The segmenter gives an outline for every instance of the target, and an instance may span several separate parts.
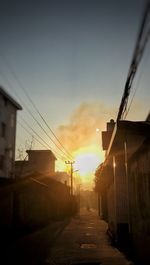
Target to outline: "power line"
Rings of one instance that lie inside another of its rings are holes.
[[[126,111],[124,119],[126,119],[127,116],[130,110],[134,99],[137,91],[139,88],[140,82],[142,78],[144,70],[147,64],[148,58],[150,56],[147,56],[146,59],[146,63],[141,72],[138,79],[137,84],[132,97],[128,108]]]
[[[22,105],[24,106],[26,110],[33,119],[44,132],[46,135],[57,148],[58,149],[62,152],[65,157],[69,157],[70,158],[70,156],[69,156],[62,150],[63,149],[59,147],[55,142],[49,135],[38,120],[37,120],[29,108],[26,104],[21,98],[20,96],[16,94],[16,90],[15,89],[12,85],[11,86],[9,81],[6,77],[7,82],[8,82],[10,87],[15,91],[15,93],[17,96]]]
[[[33,136],[27,128],[25,128],[25,127],[19,120],[18,123],[30,136]],[[48,147],[42,143],[35,137],[34,136],[35,139],[38,143],[46,148]]]
[[[55,151],[53,151],[53,149],[42,139],[38,134],[34,132],[39,138],[41,138],[42,142],[37,138],[34,136],[34,139],[42,146],[47,149],[47,148],[51,148],[48,150],[51,150],[55,153],[56,153],[58,157],[62,160],[66,158],[65,157],[61,157],[60,154],[59,154]],[[18,120],[18,124],[31,136],[33,136],[29,130],[19,121]],[[30,126],[29,128],[33,131],[34,131]],[[43,142],[45,143],[42,143]]]
[[[27,92],[23,84],[16,74],[14,70],[4,55],[1,55],[1,56],[7,65],[11,73],[12,74],[19,85],[20,87],[23,91],[27,98],[30,102],[33,107],[40,117],[44,123],[50,131],[54,137],[60,145],[64,150],[64,151],[62,150],[63,154],[64,152],[65,151],[68,156],[72,159],[74,158],[72,156],[63,145],[61,142],[50,127],[46,121],[43,116],[40,112],[35,104]],[[53,143],[55,142],[51,139],[51,140]],[[58,147],[56,144],[55,145]]]
[[[145,28],[146,28],[148,22],[148,18],[150,11],[150,1],[148,1],[146,7],[144,11],[144,13],[137,40],[133,56],[129,70],[127,78],[125,85],[124,91],[120,105],[118,114],[117,119],[118,122],[121,118],[122,119],[127,107],[128,99],[133,81],[135,75],[137,70],[137,68],[142,58],[143,53],[149,37],[150,33],[150,29],[148,29],[146,33],[145,32]],[[145,36],[144,37],[144,32],[145,34]]]
[[[41,141],[44,142],[44,143],[49,149],[53,149],[52,148],[39,134],[31,127],[27,121],[24,121],[26,120],[22,117],[23,122],[24,122],[29,129],[39,138],[40,138]],[[61,155],[55,151],[55,153],[59,156]],[[61,160],[63,158],[64,159],[66,158],[62,156]]]
[[[49,146],[45,140],[29,125],[29,122],[28,124],[22,116],[21,118],[28,128],[38,137],[39,137],[42,142],[44,142],[45,145],[49,148],[51,148],[51,146]]]

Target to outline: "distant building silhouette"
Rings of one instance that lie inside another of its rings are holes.
[[[26,176],[36,172],[46,175],[53,174],[55,171],[55,162],[56,158],[52,151],[50,150],[27,150],[28,158],[28,160],[22,161],[16,161],[15,164],[15,174],[18,178]]]

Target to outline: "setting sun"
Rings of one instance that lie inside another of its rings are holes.
[[[79,154],[76,158],[76,164],[78,169],[79,167],[79,171],[81,175],[86,176],[88,174],[92,173],[94,169],[95,169],[99,162],[99,157],[95,154],[90,153],[86,153],[84,154]]]
[[[100,150],[99,146],[97,146],[91,145],[93,146],[88,146],[80,149],[78,150],[74,153],[75,159],[75,164],[74,166],[75,170],[79,170],[79,174],[83,182],[87,182],[92,181],[94,173],[96,168],[100,163],[102,159],[102,154]]]
[[[74,182],[74,186],[78,185],[79,183],[84,185],[83,186],[84,188],[87,187],[90,189],[92,188],[93,184],[94,174],[97,167],[103,160],[104,159],[104,155],[99,145],[88,145],[90,146],[83,147],[78,149],[72,153],[72,155],[74,158],[75,163],[73,163],[73,170]],[[69,165],[65,163],[65,160],[61,161],[62,160],[58,159],[57,164],[57,170],[60,171],[64,171],[68,172],[69,175],[70,173],[70,163]]]

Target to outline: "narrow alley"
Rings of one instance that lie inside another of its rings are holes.
[[[49,251],[49,255],[43,264],[58,265],[81,264],[90,264],[94,265],[98,264],[107,265],[124,265],[133,264],[131,261],[127,260],[125,256],[117,249],[111,246],[109,239],[106,233],[107,229],[107,224],[103,220],[99,220],[98,216],[96,211],[94,210],[87,211],[86,209],[82,209],[79,216],[75,217],[64,230],[60,236],[55,242],[53,246]]]

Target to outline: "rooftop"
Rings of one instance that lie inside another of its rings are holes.
[[[110,151],[116,140],[117,139],[121,136],[126,135],[128,133],[132,134],[133,135],[137,135],[147,137],[150,135],[150,122],[148,121],[132,121],[122,120],[117,122],[114,128],[110,142],[109,147],[107,151],[107,156],[108,156]]]
[[[57,159],[54,154],[51,150],[26,150],[27,154],[36,153],[36,154],[39,153],[39,154],[42,153],[47,153],[52,156],[56,159]]]
[[[21,105],[14,100],[0,85],[0,94],[7,98],[16,108],[16,109],[21,110],[22,110],[22,109]]]

